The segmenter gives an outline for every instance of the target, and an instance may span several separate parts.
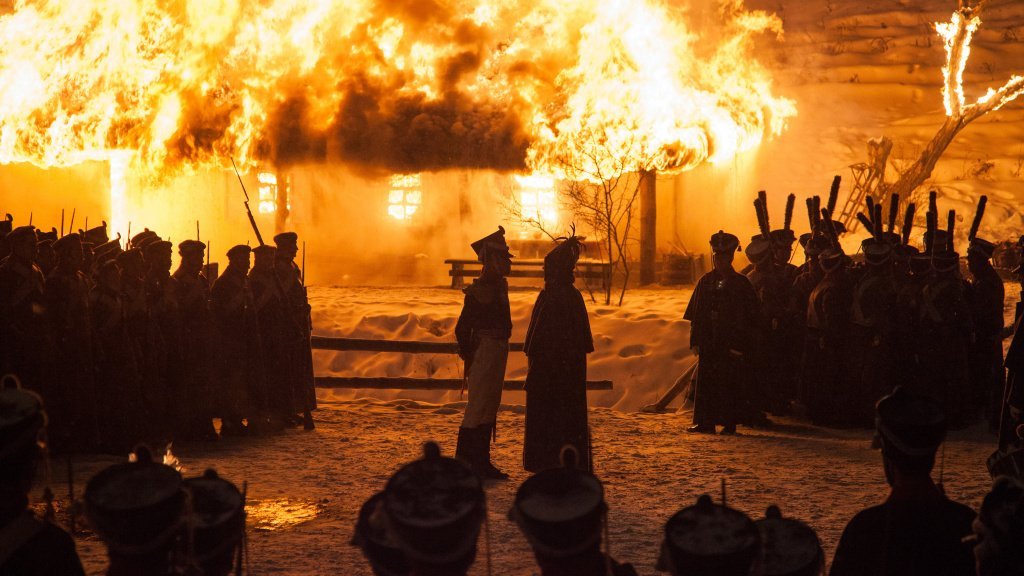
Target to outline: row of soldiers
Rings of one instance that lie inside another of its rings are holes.
[[[744,251],[751,264],[740,274],[733,274],[732,257],[740,249],[738,237],[722,232],[711,238],[716,268],[698,283],[687,318],[692,321],[691,344],[700,354],[694,432],[709,432],[719,423],[730,433],[737,422],[755,425],[765,421],[764,413],[804,415],[820,426],[871,426],[874,400],[901,384],[941,400],[955,426],[963,426],[983,412],[994,428],[998,425],[1003,387],[1002,338],[1004,289],[1002,279],[990,263],[995,244],[977,236],[987,199],[982,197],[968,235],[967,263],[970,279],[964,279],[954,245],[956,214],[949,210],[946,229],[939,229],[936,195],[931,192],[922,249],[911,244],[916,204],[907,204],[899,231],[900,199],[894,195],[889,201],[888,219],[883,219],[883,205],[870,199],[858,219],[869,233],[855,256],[846,255],[839,240],[846,226],[832,218],[840,181],[836,176],[826,207],[817,196],[807,200],[810,231],[797,238],[791,227],[795,196],[789,195],[783,228],[771,229],[764,191],[754,202],[761,233],[751,238]],[[806,259],[800,267],[789,263],[798,240]]]
[[[997,477],[979,512],[947,498],[930,476],[948,425],[940,403],[900,387],[876,404],[876,436],[891,494],[884,503],[864,509],[850,520],[838,543],[829,573],[834,576],[927,574],[931,576],[1019,576],[1024,573],[1024,486],[1020,474]],[[109,576],[181,574],[239,576],[259,566],[259,560],[246,557],[245,492],[213,471],[185,480],[175,468],[155,461],[146,449],[137,449],[131,462],[114,464],[89,479],[82,502],[88,524],[108,548]],[[444,457],[436,443],[426,443],[422,459],[404,465],[359,509],[352,544],[361,550],[375,574],[385,576],[463,576],[471,572],[483,546],[490,573],[491,544],[484,481],[465,461]],[[726,503],[724,482],[721,503],[706,495],[669,517],[662,530],[657,569],[678,576],[819,576],[825,572],[825,554],[816,532],[804,522],[783,516],[775,505],[758,521]],[[542,576],[636,576],[637,569],[610,556],[608,505],[602,482],[582,465],[574,447],[565,446],[560,465],[531,475],[517,490],[508,514],[530,545]],[[47,576],[84,574],[73,540],[55,524],[52,505],[40,519],[28,507],[27,495],[43,453],[46,419],[40,396],[18,389],[0,389],[0,573]]]
[[[133,236],[122,248],[120,237],[109,239],[105,225],[60,236],[28,226],[14,227],[9,216],[0,229],[0,373],[15,375],[26,388],[39,392],[49,399],[52,443],[57,450],[79,451],[106,450],[122,454],[138,441],[211,440],[218,437],[213,418],[221,419],[220,435],[263,434],[298,425],[313,428],[310,410],[315,409],[310,342],[310,309],[301,273],[295,262],[298,235],[288,232],[275,236],[276,246],[236,246],[227,251],[228,265],[212,283],[204,269],[206,245],[197,239],[178,243],[179,265],[172,273],[172,243],[148,229]]]

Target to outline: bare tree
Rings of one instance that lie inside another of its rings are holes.
[[[981,24],[980,15],[985,4],[984,0],[972,6],[968,0],[959,0],[959,7],[953,14],[950,22],[937,24],[936,29],[945,42],[946,64],[943,69],[944,77],[943,95],[947,115],[944,123],[929,143],[925,146],[917,160],[901,171],[899,178],[888,190],[899,194],[901,199],[907,198],[930,177],[939,159],[958,134],[973,121],[1004,106],[1024,93],[1024,76],[1014,75],[999,89],[990,89],[973,103],[967,104],[964,94],[963,75],[970,52],[970,45],[974,34]]]

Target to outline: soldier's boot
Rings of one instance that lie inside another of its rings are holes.
[[[460,426],[458,434],[455,454],[455,458],[464,462],[475,470],[477,469],[478,451],[474,446],[477,436],[475,433],[477,429],[462,427]]]
[[[495,428],[495,423],[480,426],[475,429],[478,435],[480,458],[479,465],[481,470],[478,472],[484,479],[502,480],[506,480],[510,477],[492,464],[490,457],[490,451],[492,435]]]
[[[306,410],[303,415],[303,427],[305,431],[311,431],[315,429],[315,425],[312,416],[311,411]]]

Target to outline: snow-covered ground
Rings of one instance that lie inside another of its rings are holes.
[[[692,436],[683,432],[693,416],[689,410],[653,415],[639,413],[689,362],[687,323],[679,320],[689,292],[680,289],[631,292],[623,309],[589,304],[597,348],[591,363],[591,377],[615,380],[615,391],[590,394],[596,473],[606,482],[612,553],[621,560],[635,563],[641,574],[652,574],[663,523],[675,510],[693,502],[700,493],[718,494],[721,478],[727,479],[730,503],[756,517],[771,503],[816,527],[830,557],[844,525],[857,510],[882,500],[887,493],[878,453],[870,449],[870,431],[834,431],[786,420],[770,431],[742,429],[740,437]],[[402,463],[418,456],[422,441],[433,438],[451,455],[463,405],[455,393],[374,393],[321,393],[316,432],[292,431],[274,438],[177,445],[173,449],[190,475],[214,466],[226,477],[248,486],[252,574],[370,574],[358,551],[348,545],[358,507]],[[316,333],[342,336],[450,341],[461,293],[445,288],[314,288],[311,293]],[[517,487],[527,476],[520,466],[524,419],[521,396],[506,393],[494,457],[497,464],[512,474],[511,481],[488,486],[491,551],[494,575],[534,574],[528,545],[505,516]],[[979,425],[952,434],[945,448],[944,479],[948,495],[976,508],[990,485],[984,463],[995,442]],[[354,375],[450,375],[459,369],[449,357],[414,358],[399,354],[317,353],[317,371]],[[536,290],[517,290],[512,293],[515,339],[521,339]],[[81,535],[79,548],[90,574],[101,574],[104,564],[103,547],[91,536]],[[96,456],[75,459],[79,494],[86,478],[118,458]],[[52,473],[58,498],[66,496],[64,461],[55,461]],[[522,354],[513,354],[509,375],[523,376]],[[1010,286],[1008,313],[1016,299],[1016,286]],[[481,543],[481,560],[472,574],[485,574]]]

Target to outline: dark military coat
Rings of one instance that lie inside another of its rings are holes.
[[[840,268],[826,274],[811,293],[808,303],[807,318],[807,335],[808,341],[802,375],[809,414],[813,422],[825,425],[848,425],[854,417],[849,408],[850,392],[847,387],[848,363],[845,356],[850,330],[850,314],[853,297],[853,280],[844,268]]]
[[[971,403],[970,398],[968,364],[968,346],[974,330],[963,282],[952,273],[931,275],[922,288],[918,309],[921,344],[919,350],[919,356],[922,392],[930,395],[944,405],[952,425],[960,424],[967,418]]]
[[[51,273],[46,282],[46,311],[54,352],[52,364],[53,374],[46,394],[47,410],[50,417],[50,433],[59,446],[69,447],[68,443],[73,437],[76,448],[93,447],[98,440],[97,399],[93,370],[92,332],[89,305],[89,286],[82,272],[57,266]]]
[[[313,373],[312,352],[310,340],[312,327],[311,320],[311,310],[299,267],[293,261],[278,259],[275,263],[275,270],[278,277],[289,317],[301,334],[301,340],[292,341],[293,347],[291,373],[292,377],[293,397],[299,405],[301,411],[315,410],[317,406]]]
[[[208,435],[212,430],[212,419],[215,414],[214,394],[212,385],[214,349],[216,345],[213,318],[209,308],[209,287],[204,274],[192,275],[179,269],[172,275],[168,286],[177,306],[181,359],[179,384],[170,393],[179,415],[179,421],[187,438]]]
[[[253,302],[246,275],[241,269],[233,269],[230,265],[212,286],[210,305],[215,320],[216,336],[219,348],[215,366],[215,370],[221,413],[230,418],[240,419],[245,416],[253,416],[265,413],[267,400],[263,386],[264,380],[259,327],[255,318]]]
[[[733,425],[744,416],[742,408],[749,399],[744,397],[750,376],[746,355],[754,351],[756,340],[756,328],[761,322],[757,294],[747,277],[737,273],[722,273],[714,269],[699,280],[684,315],[691,323],[690,346],[698,350],[698,378],[695,397],[694,423],[705,425]]]
[[[983,409],[989,421],[995,425],[998,420],[1003,390],[1004,379],[1002,345],[1002,335],[1004,323],[1004,303],[1005,293],[1002,279],[992,267],[988,266],[985,270],[974,277],[967,290],[967,296],[974,328],[975,339],[969,349],[969,372],[972,397],[975,406]]]
[[[896,308],[897,294],[895,282],[890,269],[882,270],[869,266],[854,287],[850,319],[851,331],[847,349],[847,359],[849,363],[849,386],[853,409],[859,412],[857,417],[862,425],[873,424],[874,407],[877,400],[890,392],[893,386],[895,363],[894,349],[895,335],[894,319]]]
[[[280,417],[292,416],[302,407],[302,403],[293,397],[293,387],[290,383],[294,377],[291,371],[295,362],[294,357],[303,338],[298,324],[291,319],[288,307],[281,293],[280,286],[273,268],[254,268],[248,273],[248,282],[252,297],[252,305],[258,327],[264,359],[266,394],[269,409]]]
[[[12,256],[0,263],[0,372],[17,374],[25,387],[40,392],[45,392],[45,366],[50,360],[49,353],[50,349],[45,311],[45,282],[41,270],[32,263],[22,262]]]

